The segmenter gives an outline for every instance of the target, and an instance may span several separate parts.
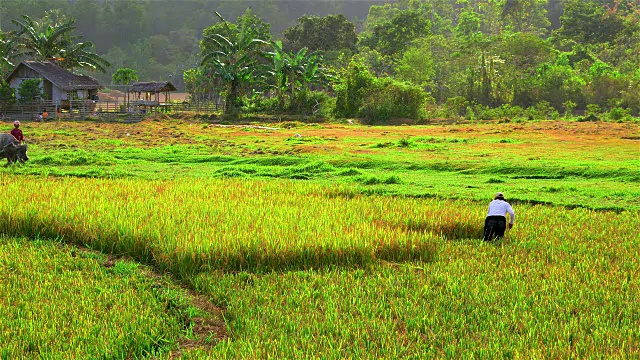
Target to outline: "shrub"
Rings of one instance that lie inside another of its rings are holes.
[[[559,112],[547,101],[542,101],[538,102],[535,107],[539,115],[542,119],[555,119],[559,118]]]
[[[448,117],[459,117],[464,115],[467,108],[469,104],[468,100],[462,96],[455,96],[457,97],[448,98],[444,104],[444,108]]]
[[[329,95],[321,91],[299,91],[292,102],[291,111],[296,114],[304,115],[325,116],[329,115],[333,111],[334,105]]]
[[[381,78],[376,80],[366,95],[364,103],[360,110],[360,114],[368,123],[385,122],[392,118],[400,118],[419,119],[424,116],[424,109],[427,97],[422,88],[418,86],[389,78]]]
[[[354,117],[358,116],[359,109],[362,107],[365,96],[372,85],[375,78],[364,63],[364,60],[358,57],[354,57],[349,64],[344,72],[338,75],[338,82],[334,87],[336,95],[336,102],[334,112],[335,116],[345,118]]]
[[[283,107],[278,98],[274,97],[255,96],[246,100],[242,111],[248,113],[274,113],[282,111]]]
[[[577,105],[576,103],[570,100],[566,100],[568,101],[563,102],[563,106],[565,111],[564,115],[566,119],[572,116],[573,114],[573,112]]]
[[[15,93],[14,89],[11,88],[7,82],[1,79],[0,80],[0,109],[3,109],[15,103]]]
[[[42,80],[39,78],[34,78],[32,79],[26,79],[22,81],[18,87],[18,94],[21,102],[26,103],[24,102],[29,102],[37,99],[43,97],[42,87],[40,86]]]
[[[615,121],[619,121],[629,116],[630,110],[631,109],[624,109],[620,107],[614,107],[609,111],[608,116],[609,119]]]
[[[587,107],[586,111],[586,115],[598,117],[598,116],[601,112],[601,108],[599,105],[595,104],[588,104]]]

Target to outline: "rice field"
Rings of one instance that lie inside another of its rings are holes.
[[[182,327],[175,317],[169,315],[165,310],[165,299],[154,289],[154,282],[139,272],[137,263],[121,262],[110,268],[102,267],[94,254],[63,246],[50,241],[3,237],[0,240],[0,295],[0,359],[21,359],[130,358],[150,356],[161,354],[176,346]]]
[[[38,239],[85,247],[128,258],[170,275],[223,310],[227,335],[185,348],[176,314],[164,312],[136,317],[134,309],[155,309],[152,285],[138,285],[121,317],[145,333],[168,334],[165,345],[148,350],[146,337],[129,337],[132,349],[110,354],[105,358],[157,357],[193,359],[248,358],[628,358],[640,356],[640,262],[640,212],[638,124],[544,122],[520,124],[474,124],[378,128],[329,124],[269,124],[269,128],[212,126],[195,121],[167,120],[137,124],[51,123],[31,124],[30,163],[0,170],[3,193],[0,232],[6,236],[3,248],[28,247]],[[504,191],[516,208],[516,225],[500,243],[485,243],[479,239],[487,203],[495,191]],[[91,357],[103,353],[104,338],[81,335],[84,346],[50,348],[50,358]],[[90,293],[109,285],[109,275],[94,281],[74,280],[79,288]],[[4,358],[29,357],[24,347],[0,345]],[[75,311],[71,317],[80,317],[84,312],[107,313],[109,308],[96,301],[90,309]],[[19,342],[46,343],[39,335],[23,329]],[[24,306],[55,314],[58,308],[19,299]],[[46,327],[57,322],[53,314],[41,324],[29,318],[21,320],[27,326]],[[35,256],[26,270],[36,273],[47,257]],[[4,252],[0,272],[6,272],[15,254]],[[8,314],[0,317],[1,328],[14,328]],[[79,332],[74,324],[61,323],[66,332]],[[113,271],[93,264],[99,274]],[[116,277],[122,286],[133,283]],[[143,283],[143,276],[130,274]]]

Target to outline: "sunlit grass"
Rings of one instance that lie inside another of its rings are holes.
[[[80,122],[27,123],[25,131],[30,141],[30,162],[23,167],[0,168],[1,173],[63,177],[169,179],[177,177],[202,178],[218,177],[309,180],[320,183],[348,185],[365,194],[397,194],[409,196],[439,196],[486,201],[498,187],[513,199],[559,205],[615,210],[640,209],[640,163],[637,140],[632,140],[640,131],[637,123],[577,123],[557,121],[510,124],[483,123],[442,126],[367,127],[353,125],[288,123],[270,124],[275,130],[210,126],[197,121],[173,120],[147,120],[136,124]]]
[[[176,317],[166,311],[164,301],[153,290],[154,282],[141,274],[133,263],[122,262],[109,269],[102,267],[95,258],[71,248],[58,247],[54,243],[2,237],[0,241],[0,353],[1,359],[86,359],[107,358],[111,359],[130,358],[161,354],[174,347],[181,332],[181,325]]]
[[[331,265],[362,265],[378,259],[399,261],[417,259],[429,260],[433,254],[433,240],[441,236],[464,236],[469,234],[454,235],[455,229],[439,228],[433,223],[455,216],[446,211],[446,205],[432,200],[430,211],[421,215],[429,229],[414,231],[406,227],[400,218],[386,219],[389,213],[395,214],[425,201],[380,197],[375,199],[340,190],[307,183],[230,180],[202,180],[194,182],[187,179],[171,181],[53,179],[49,181],[25,178],[15,181],[12,176],[4,186],[9,195],[4,200],[3,217],[0,221],[0,231],[17,236],[61,237],[67,241],[84,244],[110,252],[132,256],[177,273],[192,273],[209,269],[244,270],[261,270],[295,268],[313,268]],[[474,215],[467,211],[455,220],[462,224],[472,222]]]

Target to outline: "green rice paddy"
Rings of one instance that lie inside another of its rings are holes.
[[[30,162],[0,170],[4,196],[0,226],[3,237],[0,272],[10,277],[20,265],[20,282],[4,282],[8,293],[24,295],[0,300],[25,311],[0,311],[1,336],[16,341],[0,341],[0,356],[7,358],[293,358],[628,358],[640,355],[639,298],[640,150],[637,124],[549,122],[380,127],[331,124],[268,124],[278,131],[251,127],[218,126],[192,121],[166,119],[130,124],[111,124],[88,122],[26,124]],[[503,191],[516,209],[516,226],[498,244],[479,240],[486,206],[496,191]],[[167,274],[221,311],[224,327],[193,340],[199,310],[178,290],[137,270],[139,266]],[[57,243],[85,247],[137,261],[110,267],[88,255],[77,256]],[[179,311],[168,311],[166,304],[180,303]],[[64,331],[64,342],[52,335]]]

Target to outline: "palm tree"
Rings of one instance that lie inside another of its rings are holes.
[[[204,55],[200,65],[210,68],[217,77],[221,80],[225,87],[225,114],[231,114],[237,112],[237,99],[239,98],[241,89],[247,84],[251,82],[255,71],[257,70],[256,54],[258,49],[258,45],[262,44],[267,45],[268,43],[260,39],[252,38],[245,25],[240,30],[235,39],[218,34],[214,34],[203,38],[204,48],[209,48],[214,49]],[[226,25],[227,23],[217,11],[216,14]]]
[[[64,19],[60,21],[52,21],[46,16],[39,21],[24,15],[22,21],[11,20],[17,27],[17,42],[20,56],[41,61],[52,61],[67,69],[80,68],[87,68],[104,72],[110,65],[107,60],[89,50],[94,46],[90,41],[82,42],[83,36],[73,35],[75,19]]]

